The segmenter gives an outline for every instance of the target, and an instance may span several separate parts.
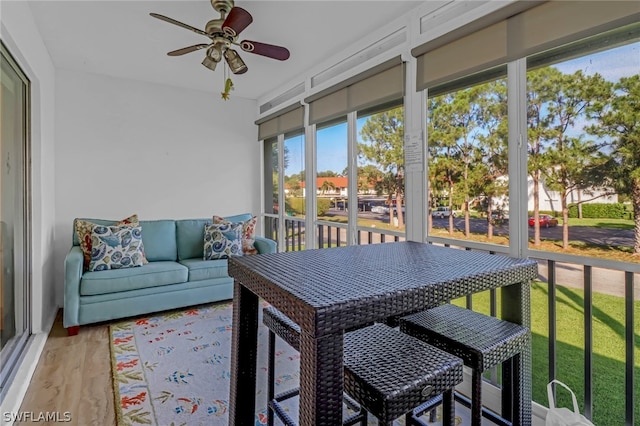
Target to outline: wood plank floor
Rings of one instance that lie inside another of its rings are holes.
[[[36,414],[44,412],[59,412],[59,418],[63,417],[65,412],[70,413],[71,421],[63,423],[57,422],[16,422],[15,425],[71,425],[86,426],[90,425],[115,426],[116,422],[111,372],[108,323],[81,326],[79,335],[69,337],[62,324],[62,311],[60,311],[54,323],[19,412],[30,412]],[[456,411],[457,415],[463,418],[457,425],[469,425],[469,410],[457,404]],[[484,418],[482,425],[494,425]]]
[[[15,423],[19,425],[28,425],[65,424],[82,426],[89,425],[116,426],[111,374],[108,329],[108,323],[95,325],[81,326],[79,335],[69,337],[62,324],[62,316],[59,312],[48,338],[23,402],[20,411],[37,414],[43,412],[58,412],[61,419],[65,412],[70,413],[71,421],[67,423],[27,422]]]

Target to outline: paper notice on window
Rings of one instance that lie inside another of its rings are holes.
[[[419,133],[414,133],[405,135],[405,172],[420,172],[423,170],[424,156],[422,139],[422,135]]]

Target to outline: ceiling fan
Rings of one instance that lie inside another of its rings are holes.
[[[232,49],[231,45],[237,45],[244,51],[279,60],[287,60],[291,53],[284,47],[249,40],[237,41],[240,33],[253,21],[251,14],[240,7],[234,7],[234,0],[211,0],[212,7],[220,13],[220,18],[211,20],[206,25],[204,31],[162,15],[155,13],[149,13],[153,17],[168,22],[207,37],[211,40],[210,43],[202,43],[167,52],[168,56],[177,56],[203,49],[207,49],[202,65],[214,71],[217,64],[224,58],[233,74],[244,74],[248,68],[236,50]]]

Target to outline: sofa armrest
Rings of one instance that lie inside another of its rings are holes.
[[[275,241],[260,236],[256,236],[255,239],[254,245],[260,254],[273,253],[277,252],[277,245]]]
[[[79,312],[80,284],[83,272],[83,254],[79,246],[73,246],[65,257],[64,274],[64,308],[63,325],[66,329],[72,326],[80,325],[78,316]]]

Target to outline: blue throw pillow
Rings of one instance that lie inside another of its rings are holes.
[[[89,271],[96,271],[134,267],[143,265],[144,259],[144,249],[142,241],[142,228],[139,226],[112,226],[94,225],[91,229],[91,258],[89,266]]]
[[[242,256],[242,235],[243,223],[232,223],[226,222],[217,224],[209,224],[205,225],[204,240],[204,260],[222,259],[232,256]]]

